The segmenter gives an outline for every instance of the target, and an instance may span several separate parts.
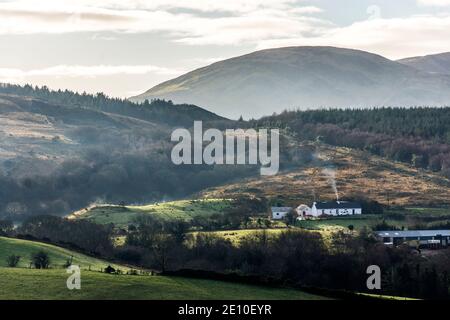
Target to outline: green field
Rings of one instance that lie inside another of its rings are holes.
[[[272,288],[198,279],[190,279],[174,277],[139,275],[111,275],[99,272],[107,266],[108,262],[94,258],[52,245],[31,241],[0,237],[0,299],[158,299],[320,299],[321,297],[304,293],[293,289]],[[71,291],[66,288],[66,280],[68,276],[63,266],[67,259],[73,255],[73,264],[82,267],[82,290],[76,291]],[[49,254],[51,260],[50,269],[46,270],[28,269],[31,255],[39,250],[43,250]],[[8,256],[13,254],[23,257],[17,268],[6,268],[6,260]],[[127,267],[110,264],[116,268],[126,271]]]
[[[29,267],[32,254],[33,254],[41,250],[47,253],[50,258],[50,268],[62,268],[69,257],[73,256],[72,264],[80,266],[83,269],[91,268],[91,270],[101,270],[108,266],[109,263],[104,261],[52,245],[38,242],[16,239],[0,237],[0,267],[7,267],[7,257],[11,255],[16,255],[21,257],[18,267],[25,268]],[[113,267],[122,269],[125,270],[128,268],[112,264]]]
[[[206,231],[201,233],[205,234],[209,234],[221,237],[226,240],[230,241],[235,245],[239,245],[240,241],[245,238],[254,235],[260,234],[265,231],[269,237],[278,235],[289,230],[286,228],[280,228],[278,229],[240,229],[236,230],[216,231]],[[191,234],[195,235],[200,232],[192,232]],[[296,230],[298,229],[293,229]]]
[[[382,221],[382,218],[380,216],[368,215],[363,215],[360,217],[342,217],[330,218],[311,220],[298,221],[296,224],[297,227],[313,230],[329,230],[336,229],[335,231],[339,229],[347,229],[349,225],[353,225],[355,230],[359,230],[365,227],[369,228],[373,226],[377,223]]]
[[[400,300],[407,301],[416,301],[421,300],[416,298],[403,297],[397,296],[379,295],[375,294],[359,293],[359,295],[361,295],[373,298],[384,300],[389,300],[402,301]]]
[[[266,229],[243,229],[233,230],[219,231],[201,232],[214,235],[221,237],[226,240],[230,241],[234,246],[240,246],[242,240],[247,239],[251,240],[257,235],[261,235],[261,233],[265,232],[269,238],[274,237],[280,236],[281,233],[286,232],[311,232],[320,234],[326,245],[330,245],[332,242],[333,234],[338,231],[344,229],[338,226],[332,225],[327,225],[320,229],[316,228],[305,229],[297,227]],[[198,232],[192,232],[193,235],[200,233]]]
[[[295,289],[273,288],[208,280],[160,276],[153,276],[111,275],[103,273],[90,271],[81,271],[81,290],[67,290],[66,283],[68,275],[64,270],[45,270],[0,268],[0,299],[28,299],[89,300],[93,299],[106,300],[173,300],[177,299],[190,300],[225,299],[237,300],[254,299],[310,300],[325,299],[324,297],[308,294]]]
[[[188,221],[197,216],[206,216],[214,214],[221,214],[226,212],[232,205],[232,201],[224,199],[203,199],[201,200],[183,200],[160,203],[156,203],[151,205],[141,206],[121,206],[105,205],[92,207],[86,210],[82,210],[71,215],[69,219],[87,219],[96,223],[103,224],[113,223],[115,226],[124,227],[131,223],[140,215],[153,215],[164,220],[181,220]]]
[[[407,207],[401,210],[400,211],[400,212],[405,214],[408,215],[412,215],[417,214],[435,216],[448,216],[450,219],[450,208],[438,208],[418,207]],[[393,210],[388,210],[387,213],[399,211],[399,210],[391,209]]]

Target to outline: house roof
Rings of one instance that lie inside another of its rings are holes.
[[[334,201],[332,202],[320,202],[315,204],[317,209],[350,209],[361,208],[361,204],[354,202],[342,201],[336,202],[338,201]]]
[[[394,238],[413,237],[430,237],[439,235],[446,236],[450,236],[450,230],[409,230],[405,231],[377,231],[376,234],[380,237],[390,237]]]
[[[288,212],[292,210],[294,208],[290,207],[271,207],[272,212]]]

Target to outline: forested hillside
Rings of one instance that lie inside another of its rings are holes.
[[[206,121],[217,120],[224,120],[224,118],[194,105],[182,104],[175,105],[170,101],[156,99],[151,101],[146,100],[142,103],[134,103],[130,101],[117,98],[111,98],[102,93],[98,93],[94,95],[85,93],[80,93],[67,90],[61,90],[55,91],[45,87],[35,87],[28,85],[23,86],[7,84],[0,84],[0,94],[25,96],[43,100],[53,104],[77,107],[81,107],[93,110],[117,114],[137,118],[143,120],[157,122],[161,122],[172,125],[192,125],[193,119]]]
[[[257,171],[244,166],[175,166],[170,159],[172,144],[169,138],[174,127],[190,128],[195,120],[203,120],[205,126],[219,127],[224,126],[231,127],[234,123],[195,106],[177,105],[164,101],[156,101],[136,104],[121,100],[109,98],[102,94],[93,95],[81,94],[68,91],[51,91],[46,88],[37,88],[6,85],[0,87],[0,219],[5,218],[15,221],[21,221],[29,216],[42,214],[65,215],[95,202],[138,204],[188,196],[207,187],[253,174]]]
[[[367,110],[321,110],[298,112],[288,112],[250,122],[226,120],[198,107],[186,105],[177,106],[161,100],[136,104],[118,99],[112,99],[100,94],[94,95],[80,94],[67,91],[51,91],[46,88],[38,88],[3,85],[0,89],[0,217],[16,221],[22,221],[31,215],[47,214],[64,215],[83,208],[93,203],[138,204],[190,196],[207,188],[241,181],[258,173],[258,166],[175,166],[170,159],[171,148],[170,135],[174,127],[180,126],[191,127],[194,120],[204,120],[204,127],[228,128],[243,127],[284,127],[287,133],[304,140],[321,141],[333,145],[362,149],[384,157],[408,163],[420,168],[430,169],[450,177],[450,108],[381,109]],[[284,170],[307,164],[314,159],[313,148],[299,149],[298,145],[289,143],[282,135],[280,168]]]
[[[260,126],[275,126],[284,128],[303,139],[314,140],[318,139],[332,145],[350,147],[369,151],[374,154],[386,157],[398,161],[409,163],[419,168],[429,169],[450,177],[450,107],[445,108],[382,108],[367,110],[340,110],[336,109],[282,112],[282,114],[263,118],[254,124]]]

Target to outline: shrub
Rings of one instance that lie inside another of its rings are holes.
[[[104,269],[105,273],[111,274],[116,272],[116,271],[112,266],[108,265],[108,267]]]
[[[32,262],[34,265],[36,269],[48,269],[50,264],[50,259],[47,253],[43,251],[40,251],[32,255]]]
[[[65,268],[69,268],[72,264],[73,257],[66,259],[66,261],[63,266]]]
[[[7,266],[12,268],[17,267],[17,266],[19,262],[21,257],[16,255],[9,255],[11,256],[7,257]]]

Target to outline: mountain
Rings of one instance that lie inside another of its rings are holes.
[[[415,57],[407,58],[399,60],[397,61],[405,65],[410,66],[422,71],[435,74],[441,74],[450,75],[450,52],[446,52],[448,53],[443,53],[431,55]]]
[[[362,51],[330,47],[288,47],[258,51],[250,54],[214,63],[158,85],[138,96],[129,99],[133,101],[158,98],[170,99],[177,103],[191,103],[206,107],[213,112],[235,119],[241,115],[247,118],[267,115],[287,109],[298,108],[343,107],[401,106],[432,105],[440,106],[450,104],[450,76],[431,74],[399,62],[389,60],[381,56]]]

